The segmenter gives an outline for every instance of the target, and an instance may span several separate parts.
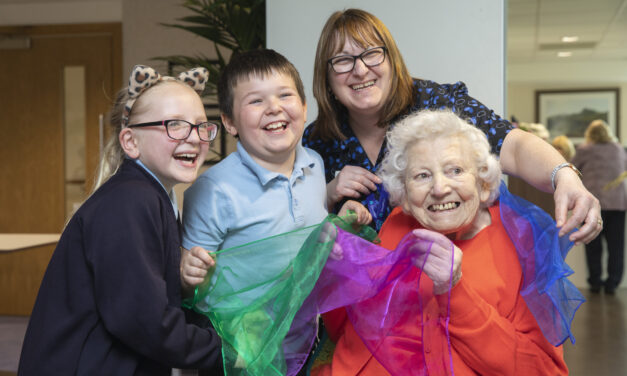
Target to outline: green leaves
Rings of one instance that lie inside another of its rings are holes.
[[[250,50],[264,48],[266,32],[265,23],[265,0],[185,0],[182,5],[194,14],[178,19],[179,23],[163,24],[165,26],[184,30],[206,39],[213,43],[217,59],[209,59],[202,55],[192,57],[179,55],[156,57],[155,59],[169,62],[171,64],[188,68],[199,66],[207,68],[210,73],[209,83],[210,89],[215,89],[220,73],[229,61],[223,57],[225,50],[232,52],[228,57]]]

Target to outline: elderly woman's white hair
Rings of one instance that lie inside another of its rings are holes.
[[[478,181],[490,190],[490,196],[484,206],[490,206],[498,197],[501,172],[499,162],[490,152],[490,147],[485,134],[459,117],[450,110],[424,110],[408,116],[393,125],[391,129],[386,135],[388,151],[377,174],[383,181],[384,186],[390,195],[390,201],[392,205],[399,205],[403,202],[405,195],[405,171],[408,161],[407,150],[414,144],[420,141],[431,141],[441,137],[460,137],[466,140],[461,144],[468,148],[473,156],[477,171]]]

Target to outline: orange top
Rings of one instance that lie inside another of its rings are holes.
[[[449,330],[454,371],[455,375],[567,375],[568,371],[564,361],[562,346],[555,347],[546,340],[520,293],[522,282],[522,273],[517,253],[501,223],[498,204],[490,208],[492,223],[471,239],[454,242],[463,252],[462,277],[451,291]],[[341,376],[364,375],[380,376],[389,374],[366,347],[347,318],[346,312],[343,308],[322,315],[330,338],[336,343],[331,364],[312,369],[312,375],[326,375]],[[421,227],[414,218],[403,213],[400,208],[395,208],[380,230],[381,246],[394,250],[402,238],[413,229]],[[441,294],[424,306],[423,320],[430,320],[433,315],[446,316],[448,294]],[[442,351],[446,351],[447,343],[425,343],[424,354],[430,365],[429,356],[442,356]],[[409,333],[420,333],[420,326],[417,319],[415,324],[402,329]],[[407,349],[397,349],[401,353]]]

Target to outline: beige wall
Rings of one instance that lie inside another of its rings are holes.
[[[149,65],[161,72],[167,72],[165,62],[150,60],[156,56],[179,55],[196,56],[201,54],[211,59],[215,56],[212,43],[189,32],[161,25],[161,23],[178,23],[177,19],[193,14],[182,6],[183,0],[122,0],[123,44],[123,70],[125,77],[135,64],[142,64]]]
[[[611,88],[616,87],[620,89],[619,115],[619,122],[618,126],[620,139],[623,145],[627,147],[627,64],[623,61],[572,62],[565,59],[559,63],[515,64],[509,64],[507,68],[507,115],[510,119],[513,114],[520,121],[535,122],[535,90],[599,88]]]
[[[166,73],[166,64],[152,60],[155,56],[176,55],[204,55],[210,58],[215,56],[211,43],[188,32],[163,26],[160,23],[177,23],[176,19],[193,14],[182,6],[184,0],[69,0],[61,1],[27,0],[0,0],[0,26],[13,25],[72,24],[77,23],[122,22],[123,26],[123,76],[127,77],[134,64],[144,64],[152,66],[161,72]],[[125,83],[120,82],[120,87]]]

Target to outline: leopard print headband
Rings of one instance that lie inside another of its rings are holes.
[[[153,86],[160,81],[172,81],[177,80],[186,83],[200,95],[203,91],[209,76],[207,68],[197,67],[185,72],[180,73],[177,78],[168,76],[161,76],[157,71],[150,67],[142,65],[135,65],[129,78],[128,91],[129,98],[126,102],[122,118],[122,127],[128,127],[129,118],[132,107],[140,95],[149,88]]]

